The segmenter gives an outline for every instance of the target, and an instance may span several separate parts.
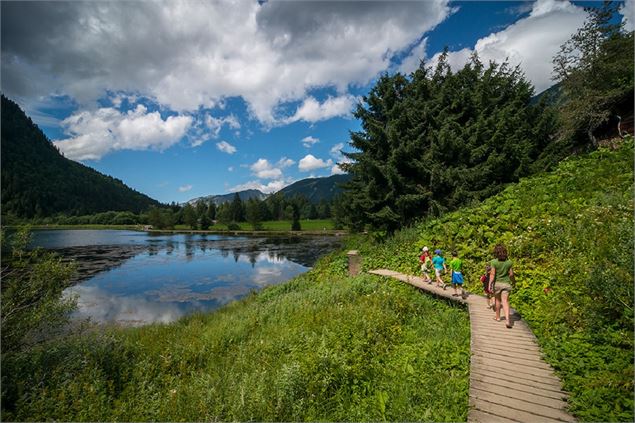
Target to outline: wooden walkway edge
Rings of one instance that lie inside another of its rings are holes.
[[[383,269],[368,271],[372,274],[395,278],[436,296],[463,303],[468,306],[471,325],[471,354],[468,422],[571,422],[576,420],[567,410],[567,395],[561,388],[561,383],[551,367],[543,360],[535,337],[527,325],[516,312],[512,310],[513,329],[507,329],[504,320],[498,322],[493,320],[495,314],[487,308],[487,299],[481,295],[470,294],[466,299],[452,296],[454,290],[449,286],[445,290],[424,282],[422,278]]]

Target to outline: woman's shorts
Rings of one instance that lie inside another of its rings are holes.
[[[441,278],[441,275],[442,269],[435,269],[435,274],[437,278]]]
[[[421,270],[424,274],[428,275],[429,273],[429,267],[428,269],[425,265],[421,265]]]
[[[506,283],[497,283],[495,282],[493,289],[496,295],[498,295],[505,291],[506,292],[511,293],[513,289],[512,290],[512,286]]]
[[[455,284],[462,285],[464,281],[463,278],[463,276],[461,272],[457,272],[453,271],[452,274],[452,284]]]

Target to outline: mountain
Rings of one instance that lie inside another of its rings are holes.
[[[233,200],[235,193],[228,193],[230,194],[218,195],[212,195],[201,197],[195,198],[187,201],[187,203],[194,205],[199,201],[202,201],[206,203],[214,202],[215,205],[219,205]],[[252,198],[257,198],[263,201],[268,195],[261,192],[261,191],[255,189],[251,189],[238,192],[239,198],[244,202]]]
[[[565,99],[561,83],[557,83],[532,97],[530,101],[531,104],[537,104],[544,98],[548,105],[558,106],[564,103]]]
[[[298,195],[304,196],[312,203],[318,203],[323,200],[330,201],[343,190],[337,185],[350,181],[350,175],[346,174],[341,175],[334,175],[329,177],[317,178],[309,178],[298,181],[278,191],[278,193],[282,193],[285,197],[292,197]]]
[[[82,164],[65,158],[15,102],[1,96],[1,176],[2,214],[26,218],[59,214],[80,215],[108,211],[129,211],[137,213],[146,209],[153,205],[158,206],[159,202],[126,186],[121,180],[102,174],[93,169]]]

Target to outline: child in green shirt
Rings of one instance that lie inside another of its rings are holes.
[[[463,298],[465,295],[463,288],[463,281],[464,281],[462,273],[462,260],[459,259],[456,251],[452,251],[452,260],[449,262],[449,266],[452,272],[452,284],[455,292],[452,296],[457,296],[461,295]],[[458,293],[458,289],[460,286],[461,294]]]

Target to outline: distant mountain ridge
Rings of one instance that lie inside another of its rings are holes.
[[[109,211],[129,211],[138,213],[147,209],[151,206],[160,206],[159,202],[127,186],[120,180],[103,174],[87,166],[64,157],[16,103],[1,95],[2,116],[1,121],[1,176],[2,214],[26,218],[51,216],[56,214],[81,215]]]
[[[340,184],[347,182],[351,177],[347,174],[335,175],[329,177],[313,178],[309,178],[298,181],[276,192],[276,194],[281,194],[287,197],[292,197],[298,195],[303,196],[310,202],[316,204],[323,200],[332,201],[335,196],[341,192]],[[224,203],[232,201],[236,193],[228,193],[230,194],[204,196],[191,199],[186,202],[194,206],[199,200],[208,203],[213,202],[217,206]],[[246,201],[252,198],[263,200],[270,196],[256,189],[251,189],[237,192],[242,202]]]
[[[233,200],[236,193],[227,193],[229,194],[215,195],[210,195],[196,198],[188,200],[186,203],[193,205],[200,201],[202,201],[208,204],[212,202],[217,206],[224,203],[229,202]],[[246,201],[252,198],[256,198],[260,200],[266,199],[269,196],[256,189],[251,189],[237,192],[242,202]]]

